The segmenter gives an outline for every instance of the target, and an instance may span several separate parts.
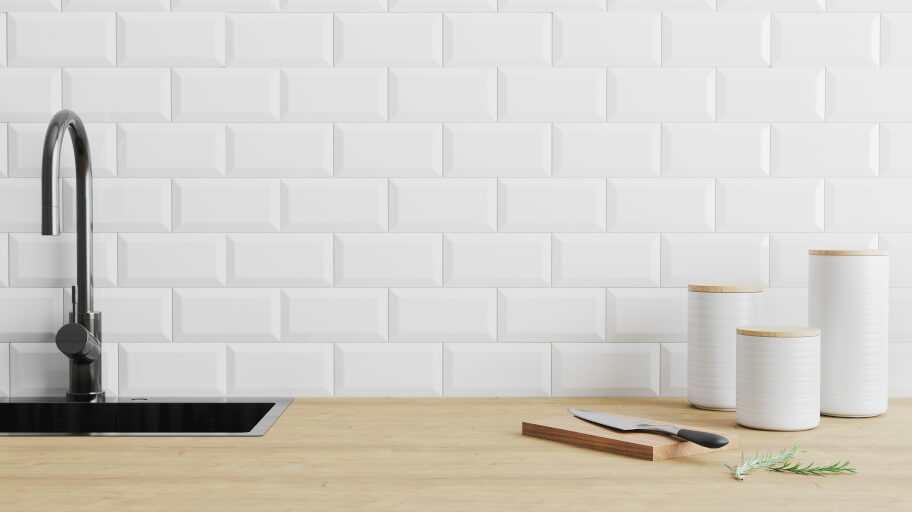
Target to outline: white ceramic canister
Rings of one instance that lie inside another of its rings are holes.
[[[747,284],[689,284],[688,289],[688,365],[687,369],[688,389],[688,400],[696,407],[715,410],[734,410],[736,405],[735,374],[736,349],[735,345],[736,327],[757,323],[759,314],[761,285]]]
[[[889,259],[886,250],[811,250],[809,257],[809,324],[821,327],[821,412],[826,415],[852,417],[867,417],[879,415],[887,410],[888,396],[888,323],[889,301]]]
[[[746,326],[737,329],[737,391],[736,422],[744,426],[759,429],[785,431],[807,430],[817,427],[820,417],[820,329],[808,327],[776,326]]]

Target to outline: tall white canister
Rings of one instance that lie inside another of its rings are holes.
[[[815,428],[820,423],[820,330],[812,327],[778,326],[745,326],[737,329],[737,400],[736,421],[743,426],[766,430],[795,431]]]
[[[687,372],[688,386],[687,399],[696,407],[715,410],[734,410],[736,405],[736,343],[736,327],[757,323],[759,313],[761,285],[749,284],[689,284],[688,289],[688,364]]]
[[[889,300],[889,259],[886,250],[810,250],[809,257],[809,324],[821,327],[821,414],[848,417],[867,417],[879,415],[887,410],[888,390],[888,322]]]

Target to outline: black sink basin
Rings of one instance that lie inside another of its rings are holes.
[[[14,400],[0,402],[0,435],[90,435],[113,436],[262,436],[278,418],[291,400],[221,400],[197,401],[175,400],[118,400],[101,403],[81,403],[58,400]]]

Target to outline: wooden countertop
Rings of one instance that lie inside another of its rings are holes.
[[[753,510],[910,510],[912,467],[907,461],[912,449],[912,400],[891,400],[889,413],[873,419],[823,418],[817,430],[786,433],[738,429],[744,452],[778,450],[799,441],[806,451],[801,460],[827,462],[849,458],[860,473],[856,475],[813,477],[759,471],[737,483],[721,464],[737,462],[739,450],[654,462],[608,454],[520,435],[522,421],[560,415],[570,406],[715,428],[734,428],[734,413],[699,411],[688,406],[684,400],[648,399],[297,399],[263,438],[204,438],[44,437],[0,439],[0,510],[170,510],[309,510],[332,511],[369,510],[497,510]]]

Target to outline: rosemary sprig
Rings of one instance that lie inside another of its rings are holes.
[[[742,451],[741,462],[735,467],[725,465],[732,473],[737,480],[743,480],[746,475],[750,474],[752,470],[762,468],[767,468],[784,464],[796,455],[801,452],[798,443],[790,450],[782,449],[777,456],[771,452],[761,455],[757,451],[753,457],[745,458],[744,454]]]
[[[791,450],[783,449],[775,455],[771,452],[761,455],[757,451],[753,457],[745,458],[742,451],[741,462],[735,467],[725,465],[731,472],[735,479],[742,480],[755,469],[765,468],[772,471],[806,475],[824,476],[830,474],[837,474],[856,473],[855,469],[849,465],[851,461],[839,462],[824,466],[814,466],[813,462],[804,465],[800,462],[794,462],[790,460],[803,451],[799,450],[799,444],[797,443]]]
[[[772,471],[783,472],[788,472],[798,474],[806,475],[825,476],[829,474],[857,473],[855,469],[849,466],[850,461],[839,462],[826,466],[821,466],[815,467],[813,461],[802,468],[800,461],[790,465],[785,462],[783,465],[766,468]]]

